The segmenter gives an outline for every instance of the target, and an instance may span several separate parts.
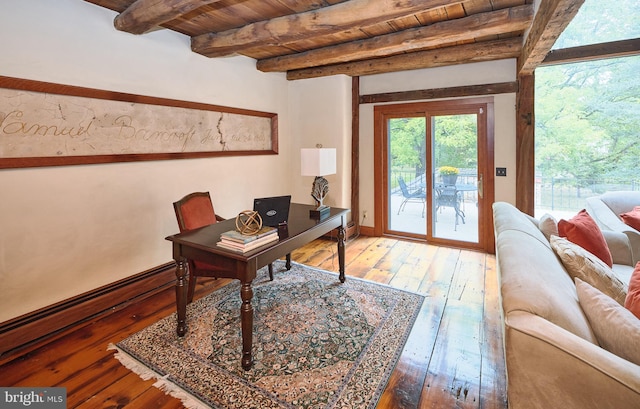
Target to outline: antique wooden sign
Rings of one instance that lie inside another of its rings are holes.
[[[277,154],[277,114],[199,103],[151,97],[5,77],[0,76],[0,168],[7,168],[80,164],[238,155]]]

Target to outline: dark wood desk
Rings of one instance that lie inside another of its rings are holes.
[[[320,221],[309,218],[309,212],[314,206],[292,203],[286,228],[279,228],[279,241],[264,246],[247,253],[241,254],[226,250],[216,245],[220,238],[221,233],[235,229],[235,219],[231,219],[198,229],[170,236],[165,238],[173,243],[173,257],[176,262],[176,284],[177,336],[184,336],[187,330],[186,315],[187,293],[187,259],[199,260],[219,267],[219,277],[237,279],[241,281],[240,295],[242,300],[241,315],[243,349],[241,365],[247,371],[252,365],[253,308],[251,301],[253,296],[252,281],[256,278],[257,270],[280,258],[288,255],[294,250],[337,228],[339,267],[339,281],[345,282],[345,232],[347,209],[331,208],[330,216]],[[287,257],[287,269],[290,269],[290,257]]]

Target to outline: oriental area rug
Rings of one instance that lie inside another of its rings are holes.
[[[286,271],[283,261],[274,262],[275,281],[269,281],[266,269],[261,269],[253,283],[254,330],[253,341],[253,368],[245,372],[241,367],[241,346],[239,281],[235,281],[187,306],[188,333],[182,338],[176,336],[176,318],[174,314],[111,346],[121,363],[144,379],[157,379],[155,386],[180,399],[187,408],[374,408],[399,358],[423,302],[423,296],[347,276],[346,283],[340,283],[337,274],[293,263],[290,271]]]

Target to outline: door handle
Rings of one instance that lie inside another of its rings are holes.
[[[478,182],[477,186],[478,194],[481,200],[482,198],[483,200],[483,174],[479,174]]]

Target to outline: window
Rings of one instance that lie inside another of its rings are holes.
[[[535,107],[536,129],[535,167],[536,173],[535,199],[536,217],[548,212],[561,217],[574,214],[585,206],[584,198],[612,190],[640,190],[640,135],[640,76],[640,55],[620,58],[592,61],[537,68],[536,73]],[[587,0],[574,20],[559,39],[554,48],[560,48],[639,37],[640,27],[636,22],[640,19],[640,7],[627,3],[621,8],[619,2]]]

